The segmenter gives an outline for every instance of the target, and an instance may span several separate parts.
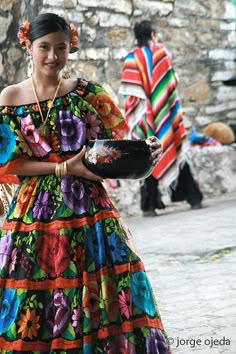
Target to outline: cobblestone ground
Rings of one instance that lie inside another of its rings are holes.
[[[164,325],[168,334],[173,354],[182,354],[196,352],[203,354],[236,354],[236,240],[236,195],[227,195],[220,198],[205,201],[205,207],[200,210],[190,211],[188,205],[181,203],[176,206],[172,206],[161,212],[162,216],[154,218],[130,218],[125,220],[131,230],[144,263],[154,290]]]
[[[168,334],[173,354],[198,352],[202,354],[236,354],[236,238],[236,195],[228,195],[217,199],[208,200],[204,202],[205,207],[200,210],[190,210],[187,204],[180,204],[176,207],[170,207],[163,211],[161,216],[154,218],[131,218],[126,221],[134,237],[141,256],[143,260],[155,293],[164,325]]]

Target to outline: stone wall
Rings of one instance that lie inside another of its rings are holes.
[[[80,34],[80,52],[71,56],[74,74],[101,82],[111,93],[121,108],[121,98],[117,96],[120,80],[123,56],[134,46],[133,26],[136,21],[149,18],[153,21],[159,35],[159,39],[168,47],[172,54],[174,66],[179,78],[179,93],[184,112],[184,117],[186,126],[196,125],[199,129],[212,121],[220,120],[232,123],[236,117],[236,95],[235,88],[224,86],[221,81],[235,74],[236,53],[235,44],[235,7],[230,0],[121,0],[117,1],[109,0],[35,0],[0,0],[0,88],[12,83],[19,81],[25,77],[25,67],[26,57],[22,50],[17,42],[16,35],[19,24],[25,19],[29,19],[41,12],[51,11],[62,15],[77,26]]]

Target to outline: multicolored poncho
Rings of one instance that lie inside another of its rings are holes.
[[[131,51],[125,58],[123,67],[121,87],[119,93],[125,96],[125,101],[124,105],[125,113],[125,118],[130,128],[130,137],[134,139],[145,139],[153,134],[161,141],[163,149],[163,154],[160,161],[153,171],[152,175],[157,179],[164,178],[177,168],[172,169],[179,161],[181,147],[186,134],[179,102],[176,89],[177,83],[172,65],[170,56],[162,44],[159,44],[153,47],[141,47]],[[172,173],[176,178],[176,173]]]

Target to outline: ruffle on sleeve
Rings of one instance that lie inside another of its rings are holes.
[[[17,183],[19,182],[17,177],[11,174],[28,158],[20,145],[20,141],[19,137],[17,133],[18,129],[16,119],[14,119],[14,115],[8,107],[0,107],[0,182],[9,183]]]
[[[104,126],[107,131],[107,135],[111,138],[118,139],[122,139],[129,130],[128,126],[125,121],[118,107],[114,102],[110,96],[103,87],[97,84],[93,84],[94,86],[94,90],[89,92],[85,97],[86,101],[90,103],[100,115],[102,122]]]

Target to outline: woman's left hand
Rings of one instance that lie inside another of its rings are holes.
[[[153,166],[155,166],[159,161],[162,155],[162,147],[161,143],[155,136],[151,136],[146,140],[148,145],[150,146],[152,152],[151,155]]]

